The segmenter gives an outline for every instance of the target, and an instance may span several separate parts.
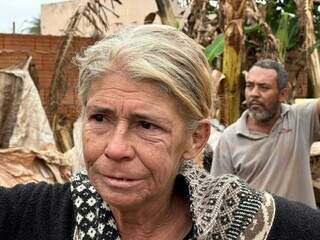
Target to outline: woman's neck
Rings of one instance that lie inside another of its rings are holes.
[[[162,203],[149,203],[135,211],[130,211],[126,210],[124,211],[110,207],[116,220],[118,229],[122,240],[134,240],[138,239],[141,240],[146,239],[150,240],[157,239],[157,240],[164,239],[173,239],[182,240],[189,232],[192,226],[192,221],[189,212],[189,204],[186,199],[178,195],[176,195],[169,201]]]

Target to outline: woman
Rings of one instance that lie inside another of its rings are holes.
[[[91,46],[78,60],[80,70],[79,93],[82,107],[83,137],[83,151],[87,171],[80,172],[64,185],[31,184],[8,189],[0,189],[0,239],[7,239],[137,239],[276,239],[290,239],[290,235],[282,233],[287,229],[280,224],[285,213],[282,209],[283,203],[292,208],[292,204],[265,193],[255,192],[236,177],[230,175],[215,179],[189,161],[200,152],[207,142],[210,132],[209,116],[212,102],[209,67],[201,48],[184,34],[168,26],[146,25],[121,31]],[[314,221],[306,221],[309,230],[319,225],[319,214],[311,209],[294,205],[297,209],[294,213],[306,219],[299,209],[303,208]],[[296,227],[291,220],[287,220],[288,228]],[[309,233],[308,239],[318,235]],[[301,232],[301,237],[305,237],[305,233]],[[300,232],[294,232],[298,237]]]

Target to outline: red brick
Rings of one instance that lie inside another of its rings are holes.
[[[46,106],[52,77],[54,69],[59,46],[63,39],[63,37],[52,36],[34,35],[8,34],[0,34],[0,50],[2,51],[0,55],[0,68],[5,68],[24,63],[27,59],[31,55],[35,63],[39,79],[39,92],[44,106]],[[66,69],[68,84],[67,96],[63,100],[58,113],[62,112],[62,113],[71,115],[77,113],[77,105],[76,107],[77,98],[75,90],[76,83],[78,79],[78,71],[72,62],[66,62]],[[70,56],[75,56],[75,53],[93,43],[93,40],[89,38],[75,38],[74,43],[70,51]]]

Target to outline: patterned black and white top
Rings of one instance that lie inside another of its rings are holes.
[[[192,218],[193,225],[192,230],[188,235],[185,240],[192,240],[196,239],[207,240],[224,240],[243,239],[241,240],[256,239],[263,240],[267,238],[272,225],[275,213],[275,205],[273,197],[268,193],[261,193],[252,189],[236,176],[231,175],[227,175],[217,178],[213,177],[200,168],[196,166],[190,161],[184,161],[176,181],[177,189],[183,193],[190,201],[190,211]],[[103,201],[95,189],[90,183],[85,170],[75,175],[71,181],[71,194],[74,207],[76,221],[76,225],[74,233],[74,240],[121,240],[114,217],[107,203]]]

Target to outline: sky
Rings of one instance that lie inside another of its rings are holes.
[[[52,3],[57,2],[61,2],[64,0],[0,0],[0,33],[12,33],[12,26],[14,21],[15,23],[16,33],[21,33],[21,31],[29,26],[28,21],[32,20],[34,16],[39,19],[40,15],[41,4]]]

